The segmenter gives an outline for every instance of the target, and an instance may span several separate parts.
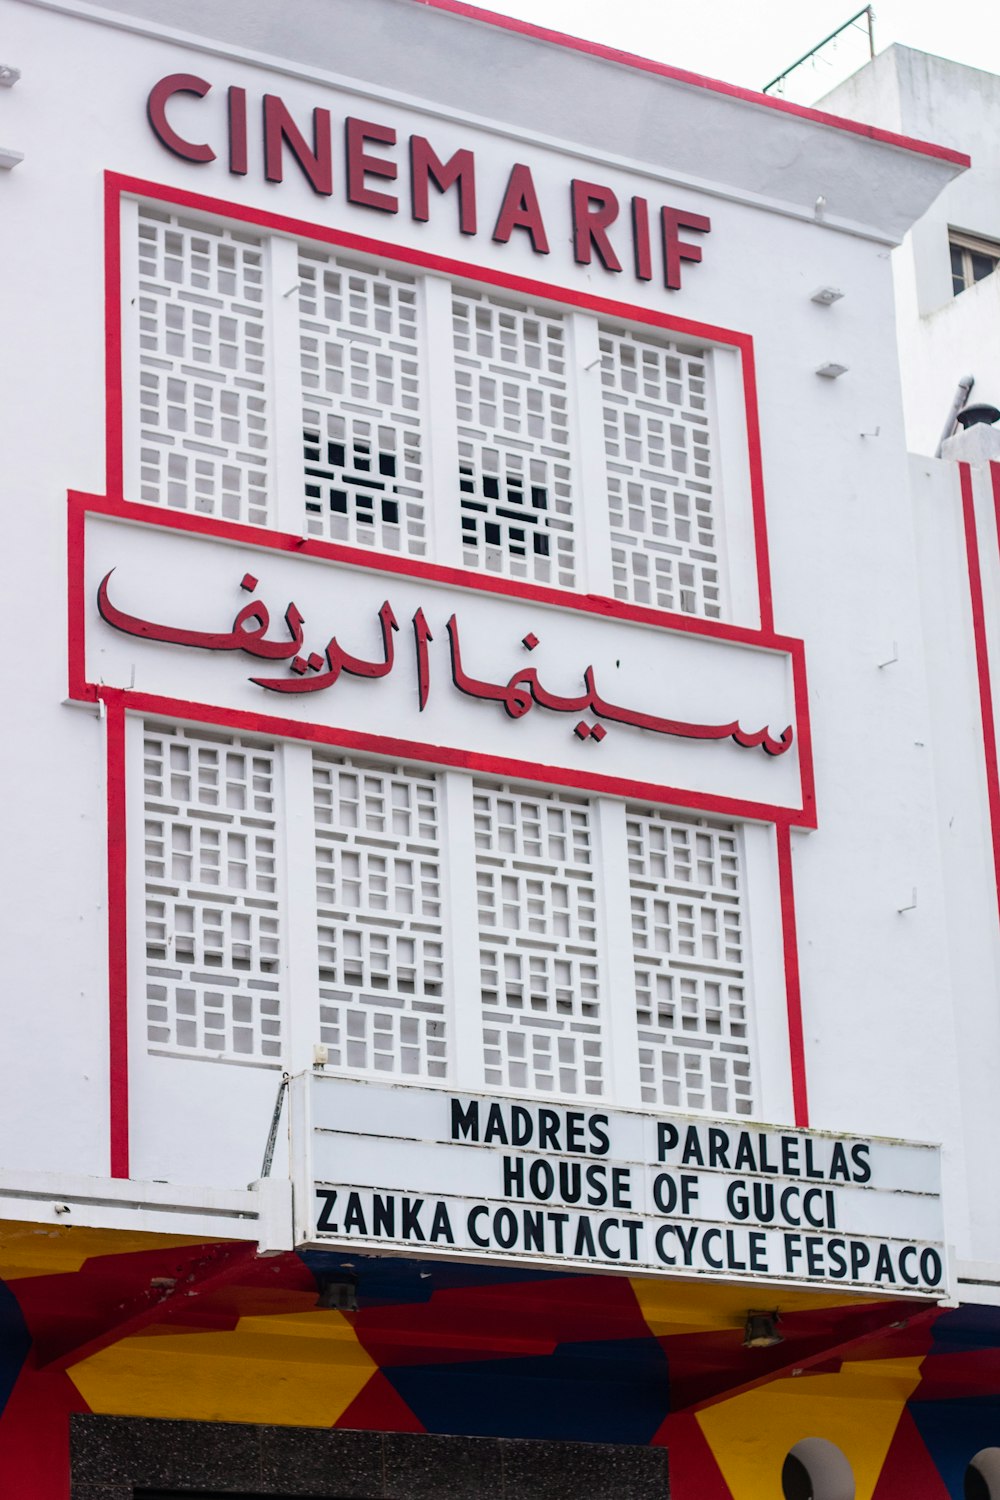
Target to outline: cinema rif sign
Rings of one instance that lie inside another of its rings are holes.
[[[146,508],[97,502],[85,513],[72,606],[82,616],[86,684],[126,690],[128,706],[200,718],[210,706],[215,722],[459,768],[494,772],[764,818],[785,815],[808,824],[810,766],[801,727],[804,688],[798,644],[707,622],[686,622],[651,611],[495,581],[430,565],[380,558],[290,537],[247,546],[247,529],[216,524],[208,535],[179,523],[134,523]]]
[[[378,1084],[308,1073],[291,1080],[291,1134],[297,1247],[354,1249],[483,1260],[508,1259],[544,1266],[836,1288],[941,1299],[946,1293],[937,1147],[674,1115],[669,1116]]]
[[[344,202],[386,216],[406,213],[416,223],[428,222],[435,214],[455,213],[462,236],[488,235],[495,245],[522,242],[538,257],[550,254],[550,236],[557,246],[569,239],[576,264],[619,274],[628,263],[634,279],[641,283],[659,279],[669,292],[681,289],[683,265],[702,261],[702,238],[712,230],[708,216],[636,195],[623,204],[611,186],[575,177],[567,182],[561,203],[543,202],[530,163],[510,162],[503,182],[488,182],[474,150],[466,146],[445,151],[418,132],[404,138],[388,123],[335,114],[330,108],[316,105],[307,122],[296,118],[279,95],[266,93],[250,101],[244,87],[223,88],[198,75],[179,73],[158,79],[148,95],[147,118],[154,135],[172,155],[199,167],[223,159],[233,177],[254,174],[269,184],[281,184],[288,163],[321,199],[340,193]],[[176,101],[209,100],[196,110],[187,135],[178,128]],[[454,209],[435,200],[452,198]],[[336,97],[325,90],[327,103]]]

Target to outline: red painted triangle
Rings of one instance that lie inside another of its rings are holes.
[[[7,1497],[30,1497],[34,1500],[64,1500],[68,1493],[68,1431],[70,1414],[90,1411],[89,1407],[65,1372],[37,1371],[27,1365],[21,1372],[5,1408],[0,1429],[0,1495]]]
[[[950,1500],[950,1495],[908,1411],[904,1409],[894,1435],[871,1500],[898,1500],[899,1496],[917,1497],[921,1500]]]
[[[333,1425],[338,1428],[370,1431],[374,1430],[421,1433],[427,1430],[381,1371],[376,1371],[359,1394]]]
[[[668,1416],[652,1440],[653,1445],[666,1447],[668,1451],[671,1495],[696,1497],[700,1500],[732,1500],[732,1494],[693,1412],[680,1412],[675,1415]]]

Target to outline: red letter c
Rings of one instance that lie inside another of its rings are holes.
[[[186,141],[173,130],[166,119],[165,106],[168,99],[176,93],[189,93],[203,98],[213,85],[196,75],[176,74],[164,77],[153,88],[148,98],[147,113],[151,127],[163,144],[173,153],[183,159],[199,163],[211,162],[217,157],[214,151],[208,144],[194,144]]]

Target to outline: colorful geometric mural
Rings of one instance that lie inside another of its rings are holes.
[[[980,1449],[1000,1444],[1000,1311],[985,1308],[929,1309],[902,1302],[788,1292],[779,1301],[783,1342],[768,1349],[744,1349],[743,1325],[753,1293],[737,1287],[313,1253],[259,1257],[252,1245],[9,1223],[0,1232],[0,1494],[63,1500],[69,1495],[67,1432],[70,1412],[292,1425],[660,1445],[668,1448],[674,1500],[754,1500],[781,1496],[781,1467],[790,1448],[806,1437],[824,1437],[842,1449],[854,1471],[857,1500],[963,1500],[967,1464]],[[317,1308],[317,1275],[344,1270],[357,1277],[358,1311]]]

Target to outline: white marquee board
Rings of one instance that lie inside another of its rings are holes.
[[[591,1102],[568,1104],[378,1084],[313,1073],[292,1080],[291,1134],[297,1247],[355,1248],[423,1256],[514,1260],[570,1270],[610,1270],[941,1298],[947,1295],[938,1148],[927,1145],[760,1126],[729,1120],[605,1109]]]

